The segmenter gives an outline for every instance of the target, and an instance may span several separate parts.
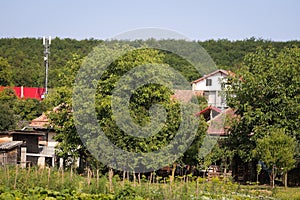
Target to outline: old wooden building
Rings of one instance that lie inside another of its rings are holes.
[[[20,162],[21,160],[21,145],[24,143],[21,141],[10,141],[8,142],[4,142],[0,144],[0,165],[14,165]]]

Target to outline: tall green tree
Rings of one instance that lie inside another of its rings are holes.
[[[146,138],[142,138],[134,137],[126,132],[116,123],[114,114],[112,111],[111,102],[114,88],[116,87],[122,76],[136,67],[146,64],[150,64],[154,65],[159,64],[163,64],[163,54],[157,50],[149,49],[142,49],[138,50],[135,50],[125,55],[111,64],[107,71],[98,83],[98,87],[96,99],[96,110],[100,125],[107,136],[114,144],[126,151],[140,153],[145,153],[158,150],[165,146],[174,136],[179,126],[180,119],[178,113],[180,113],[178,102],[172,102],[171,97],[172,91],[165,87],[158,84],[141,85],[137,90],[132,93],[129,106],[130,112],[130,117],[125,121],[132,121],[139,126],[143,127],[150,123],[150,119],[149,110],[152,105],[157,104],[162,105],[168,114],[166,124],[159,133],[158,133]],[[140,77],[150,78],[148,81],[150,82],[156,78],[155,74],[156,72],[151,70],[146,72],[142,71],[135,75],[137,80]],[[125,130],[130,130],[131,126],[129,122],[128,124],[124,123]],[[167,75],[162,68],[159,74],[163,74]],[[128,83],[135,78],[131,76],[131,80],[127,80]],[[119,105],[123,105],[122,98]],[[145,166],[146,168],[152,166]],[[129,89],[127,92],[131,92]]]
[[[60,143],[56,146],[57,154],[64,159],[72,158],[73,161],[80,157],[85,158],[88,154],[77,132],[74,122],[73,114],[72,109],[72,96],[73,84],[75,80],[76,74],[81,65],[82,58],[76,54],[73,54],[70,59],[66,64],[63,71],[59,72],[59,79],[58,85],[60,86],[50,90],[45,99],[43,100],[45,105],[50,111],[46,114],[50,120],[50,124],[54,129],[56,133],[55,139]]]
[[[80,132],[87,132],[84,138],[90,149],[100,154],[95,156],[103,156],[111,158],[119,158],[114,149],[104,142],[107,138],[117,147],[127,152],[133,152],[139,155],[144,155],[148,153],[157,151],[168,145],[174,138],[180,127],[183,116],[180,106],[181,102],[171,98],[173,91],[167,86],[171,86],[170,80],[177,84],[183,80],[179,80],[167,71],[169,66],[164,63],[164,54],[158,50],[145,48],[134,49],[127,44],[109,43],[109,48],[103,46],[96,48],[92,55],[94,57],[85,63],[90,75],[82,74],[76,78],[83,85],[77,84],[73,98],[76,97],[77,105],[74,109],[77,115],[78,125],[83,130]],[[120,167],[124,166],[130,168],[140,161],[138,157],[129,157],[122,161],[117,161]],[[152,132],[153,134],[147,137],[135,137],[130,133],[137,132],[146,132],[159,128],[157,132]],[[106,136],[105,138],[98,132],[99,128],[94,125],[90,117],[96,110],[97,122]],[[186,123],[186,136],[187,138],[192,128],[187,124],[199,123],[196,117],[190,116],[191,120]],[[165,160],[170,161],[166,165],[171,164],[173,159],[153,157],[153,161],[165,162]],[[174,149],[179,149],[184,148],[184,139],[182,138]],[[153,169],[154,166],[142,165],[143,170]],[[127,114],[123,115],[123,104],[129,110]],[[192,110],[188,105],[182,104],[184,110]],[[154,119],[159,121],[156,127],[151,126]],[[111,64],[106,67],[102,67],[104,60]],[[165,111],[165,115],[159,115],[162,107]],[[154,117],[152,110],[158,108],[156,115]],[[200,135],[206,133],[199,130],[196,134]],[[97,94],[90,93],[94,87]],[[95,104],[90,104],[91,99],[95,99]],[[89,89],[80,87],[85,84]],[[103,148],[108,152],[103,155]],[[190,85],[188,84],[186,89],[190,89]],[[130,98],[126,99],[128,94],[130,94]],[[159,120],[163,119],[167,120],[163,122]],[[132,127],[139,127],[137,130]],[[100,76],[100,80],[95,79]],[[100,69],[96,68],[100,65]],[[169,80],[164,82],[161,80]]]
[[[254,53],[251,53],[246,56],[242,69],[233,77],[229,77],[229,84],[227,94],[228,105],[236,110],[236,114],[239,116],[231,126],[230,134],[228,141],[231,148],[236,150],[237,154],[243,159],[247,161],[253,159],[252,151],[256,146],[258,139],[263,138],[265,134],[271,128],[283,128],[286,134],[300,141],[300,134],[299,130],[300,122],[299,118],[300,114],[300,86],[300,48],[286,48],[279,52],[271,48],[264,49],[260,48]]]

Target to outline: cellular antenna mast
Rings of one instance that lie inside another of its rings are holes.
[[[43,96],[44,96],[44,99],[47,95],[48,93],[48,74],[49,60],[50,48],[51,40],[51,36],[47,37],[43,37],[44,52],[44,56],[45,70],[45,92]]]

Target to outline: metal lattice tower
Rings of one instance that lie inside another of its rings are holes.
[[[44,99],[47,96],[48,92],[48,72],[49,62],[50,46],[51,42],[51,38],[50,36],[48,37],[43,37],[44,52],[44,56],[45,70],[45,88]]]

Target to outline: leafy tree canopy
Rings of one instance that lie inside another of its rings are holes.
[[[13,129],[16,127],[17,123],[17,120],[14,111],[15,102],[17,101],[17,98],[14,91],[8,88],[5,88],[4,90],[0,92],[0,111],[1,109],[0,116],[0,131],[4,131],[8,130]]]
[[[0,86],[7,86],[12,85],[12,68],[8,62],[7,59],[0,57]]]
[[[294,157],[296,150],[296,140],[285,133],[284,129],[276,129],[272,128],[266,133],[264,137],[257,140],[257,144],[254,150],[254,155],[259,159],[264,162],[264,163],[270,170],[272,185],[274,188],[274,181],[277,173],[283,172],[286,175],[287,172],[294,167],[295,161]]]
[[[236,110],[236,114],[240,115],[235,124],[232,124],[230,137],[228,141],[230,142],[232,147],[238,151],[240,156],[246,159],[251,159],[251,150],[255,148],[258,139],[263,138],[266,132],[271,128],[280,128],[284,129],[286,134],[300,141],[300,134],[299,130],[300,122],[299,118],[300,114],[300,106],[299,102],[300,98],[300,48],[286,48],[278,52],[271,48],[265,49],[260,48],[255,53],[251,53],[246,56],[244,62],[242,69],[233,77],[229,80],[230,84],[227,93],[228,105]]]
[[[43,57],[43,47],[41,38],[0,38],[0,57],[4,58],[12,68],[11,75],[11,84],[15,86],[40,87],[44,87],[44,79],[45,71]],[[257,47],[273,47],[278,51],[286,47],[290,47],[295,46],[300,47],[300,42],[296,41],[278,42],[252,38],[234,41],[224,39],[201,41],[192,41],[203,47],[209,54],[217,65],[222,68],[234,71],[240,68],[244,56],[250,52],[255,52]],[[61,75],[60,75],[67,62],[71,59],[73,54],[77,54],[81,57],[87,56],[92,50],[96,46],[102,43],[104,41],[93,39],[77,40],[68,38],[64,39],[58,38],[54,38],[51,43],[51,47],[49,69],[49,87],[54,88],[60,86]],[[183,73],[191,81],[199,78],[199,74],[187,63],[181,59],[171,54],[167,54],[164,58],[164,62],[167,63]],[[185,51],[190,52],[191,58],[195,52],[183,43],[181,48]],[[164,43],[172,48],[172,40],[165,40]],[[140,45],[141,41],[132,41],[131,45],[136,46]],[[157,41],[153,39],[148,42],[156,43]]]

